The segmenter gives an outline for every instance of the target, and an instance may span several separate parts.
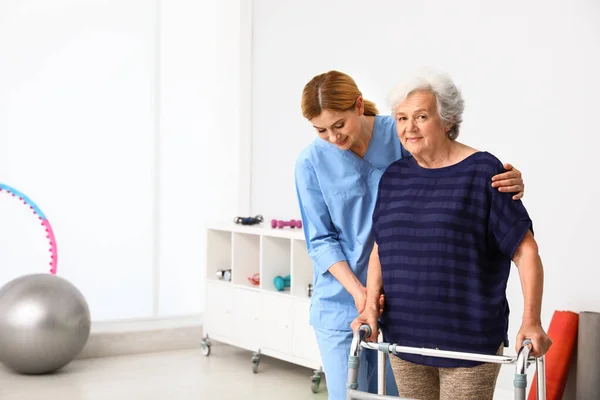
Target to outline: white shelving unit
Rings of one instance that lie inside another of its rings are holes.
[[[206,232],[206,253],[207,295],[204,331],[203,351],[206,356],[210,354],[211,339],[217,341],[252,351],[252,369],[256,374],[262,354],[313,369],[314,373],[311,379],[313,393],[318,391],[321,378],[322,365],[314,333],[309,323],[310,299],[307,288],[312,282],[313,270],[311,260],[308,255],[302,229],[273,229],[264,222],[258,226],[244,226],[231,223],[209,223]],[[274,277],[291,275],[289,288],[279,292],[275,287]],[[231,280],[220,279],[217,274],[218,270],[231,270]],[[247,278],[260,273],[260,286],[255,286]]]

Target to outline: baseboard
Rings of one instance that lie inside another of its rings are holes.
[[[136,354],[194,348],[199,348],[202,340],[203,331],[202,324],[203,320],[202,315],[132,320],[93,322],[89,339],[86,345],[77,358],[82,359]]]

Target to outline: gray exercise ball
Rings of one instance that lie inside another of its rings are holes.
[[[63,278],[49,274],[33,274],[20,277],[9,282],[0,289],[0,361],[15,372],[23,374],[44,374],[59,370],[72,361],[81,352],[89,337],[91,325],[89,308],[83,296],[75,286]]]

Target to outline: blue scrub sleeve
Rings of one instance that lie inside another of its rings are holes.
[[[320,274],[326,273],[331,266],[337,262],[347,261],[338,239],[338,234],[331,220],[328,208],[323,196],[316,174],[313,169],[304,165],[298,163],[295,170],[295,179],[296,191],[303,224],[303,228],[307,246],[307,250],[309,255],[313,261],[314,266]]]

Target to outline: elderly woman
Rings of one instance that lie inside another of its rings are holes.
[[[314,329],[327,381],[328,399],[333,400],[346,400],[347,365],[353,333],[350,326],[353,321],[364,309],[366,301],[366,283],[368,262],[373,247],[372,218],[380,178],[389,165],[407,155],[396,133],[396,122],[391,115],[380,115],[374,103],[365,99],[351,76],[338,71],[329,71],[312,78],[303,88],[301,106],[303,115],[316,130],[317,137],[300,152],[295,167],[295,182],[307,248],[313,264],[313,291],[310,308],[310,323]],[[494,181],[495,190],[509,193],[516,201],[523,196],[523,183],[520,171],[507,164],[507,171],[497,174]],[[359,379],[359,391],[377,393],[377,353],[363,351]],[[386,368],[388,389],[388,394],[397,394],[391,368]]]
[[[369,261],[366,310],[352,323],[353,330],[365,322],[372,327],[374,334],[369,339],[376,340],[379,297],[385,292],[386,304],[382,317],[384,340],[406,346],[499,355],[509,343],[507,335],[509,308],[505,293],[512,260],[518,268],[524,296],[522,323],[514,345],[518,348],[525,338],[533,339],[533,356],[544,355],[552,343],[541,326],[540,318],[543,286],[543,267],[532,231],[532,222],[522,202],[491,188],[492,177],[503,169],[503,165],[495,156],[457,142],[464,106],[461,94],[450,78],[442,74],[427,73],[397,87],[391,97],[400,142],[412,156],[403,158],[390,165],[381,178],[373,218],[373,230],[376,242]],[[405,354],[390,357],[400,396],[421,399],[492,399],[500,365]]]

